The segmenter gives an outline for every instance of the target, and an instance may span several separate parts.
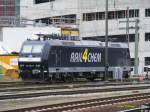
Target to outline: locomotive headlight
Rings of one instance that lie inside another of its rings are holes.
[[[30,64],[29,67],[33,67],[34,66]]]
[[[44,69],[44,73],[47,73],[49,71],[45,70]]]
[[[36,67],[40,67],[40,65],[38,64],[36,64]]]
[[[24,65],[22,64],[20,64],[20,67],[24,67]]]
[[[33,74],[37,74],[41,72],[41,71],[37,69],[33,69],[32,72]]]

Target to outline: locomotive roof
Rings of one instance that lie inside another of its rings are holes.
[[[32,44],[36,43],[34,44],[39,43],[48,43],[52,46],[80,46],[95,47],[105,47],[105,42],[95,41],[89,41],[85,40],[79,41],[75,41],[69,40],[71,41],[67,40],[59,40],[55,39],[57,40],[52,40],[38,41],[33,40],[35,41],[27,41],[24,43],[28,42],[26,43],[34,43]],[[118,48],[128,48],[128,47],[127,43],[123,43],[113,42],[109,42],[108,45],[109,47]]]
[[[75,41],[61,40],[48,40],[48,43],[51,45],[56,46],[60,46],[58,45],[63,46],[81,46],[96,47],[105,47],[105,42],[95,41],[84,41],[86,40],[79,41]],[[110,47],[123,48],[128,48],[128,45],[125,43],[119,43],[113,42],[109,42],[108,46]]]

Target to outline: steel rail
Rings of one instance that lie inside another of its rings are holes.
[[[24,108],[11,110],[3,111],[4,112],[34,112],[32,111],[37,112],[59,112],[71,110],[77,109],[88,108],[86,107],[100,106],[110,104],[115,104],[123,102],[134,101],[142,100],[147,99],[149,99],[150,97],[150,93],[146,93],[142,94],[136,94],[132,95],[120,96],[115,97],[103,98],[88,100],[81,101],[71,102],[64,103],[58,104],[49,105],[41,106],[34,107]]]
[[[137,93],[139,89],[140,90],[148,89],[150,86],[142,86],[140,87],[127,87],[121,88],[123,87],[115,88],[107,88],[97,89],[93,89],[85,90],[87,89],[83,90],[71,90],[67,91],[69,90],[65,91],[51,91],[47,92],[47,91],[45,92],[41,91],[43,92],[39,92],[35,93],[37,92],[28,93],[24,93],[16,94],[16,91],[15,94],[6,95],[4,94],[5,95],[0,95],[0,100],[14,99],[27,98],[39,97],[44,96],[59,95],[70,95],[81,94],[94,93],[109,92],[121,91],[130,90],[137,91]]]

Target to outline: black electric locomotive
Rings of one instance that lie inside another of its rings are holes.
[[[68,80],[72,80],[75,78],[82,77],[86,78],[90,80],[94,80],[95,78],[102,77],[104,76],[105,66],[105,44],[104,42],[94,41],[74,41],[62,40],[58,40],[54,39],[56,40],[28,40],[23,43],[20,53],[19,64],[19,73],[22,79],[25,80],[37,80],[45,81],[62,80],[64,81],[68,79]],[[108,60],[109,66],[108,70],[110,75],[113,74],[115,66],[116,67],[121,67],[123,70],[124,75],[130,71],[130,56],[129,49],[126,43],[118,43],[110,42],[108,46]]]

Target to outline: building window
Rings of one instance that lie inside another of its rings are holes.
[[[132,66],[130,69],[131,73],[134,69]]]
[[[131,63],[131,67],[135,66],[134,65],[134,58],[132,58],[130,59]]]
[[[100,12],[99,15],[99,20],[104,20],[105,18],[105,13],[104,12]]]
[[[150,17],[150,9],[145,9],[145,15],[146,17]]]
[[[115,14],[116,15],[115,11],[110,11],[108,14],[108,19],[115,19],[116,18]]]
[[[56,1],[54,0],[35,0],[35,4],[39,4],[42,3]]]
[[[77,20],[76,22],[76,15],[72,14],[73,15],[69,15],[57,16],[53,17],[49,18],[51,17],[45,18],[36,19],[35,22],[39,23],[37,22],[39,22],[47,24],[45,25],[54,24],[67,24],[65,23],[70,24],[76,24]]]
[[[122,11],[117,11],[118,18],[125,18],[126,17],[125,10],[120,10]]]
[[[150,57],[145,57],[145,64],[146,66],[150,65]]]
[[[135,17],[139,17],[139,10],[137,9],[132,9],[134,10],[129,10],[129,16],[130,18]]]
[[[135,17],[139,17],[139,9],[136,9],[135,12]]]
[[[150,33],[145,33],[145,41],[150,41]]]
[[[129,37],[129,42],[135,42],[135,34],[130,34]]]
[[[93,13],[89,13],[85,16],[87,16],[87,20],[90,21],[95,20],[95,15],[97,14]]]
[[[150,70],[150,68],[148,67],[144,67],[144,72],[149,72]]]
[[[83,13],[83,21],[87,21],[100,20],[104,20],[105,18],[105,12],[94,12],[90,13]],[[119,18],[117,19],[126,18],[127,10],[120,10],[118,11],[109,11],[108,14],[108,19],[114,19]],[[135,17],[139,17],[139,9],[131,9],[133,10],[129,10],[129,17],[131,18]]]
[[[100,20],[104,20],[105,18],[105,13],[103,12],[94,12],[92,13],[83,13],[83,21],[87,21]]]
[[[97,16],[97,19],[95,20],[104,20],[105,18],[105,13],[103,12],[96,12]]]
[[[112,42],[122,42],[127,43],[128,41],[128,40],[125,34],[123,35],[110,35],[108,36],[108,40]],[[86,40],[95,40],[104,42],[105,40],[105,36],[97,36],[93,37],[84,37],[81,39]],[[129,42],[135,42],[135,34],[129,34]]]

